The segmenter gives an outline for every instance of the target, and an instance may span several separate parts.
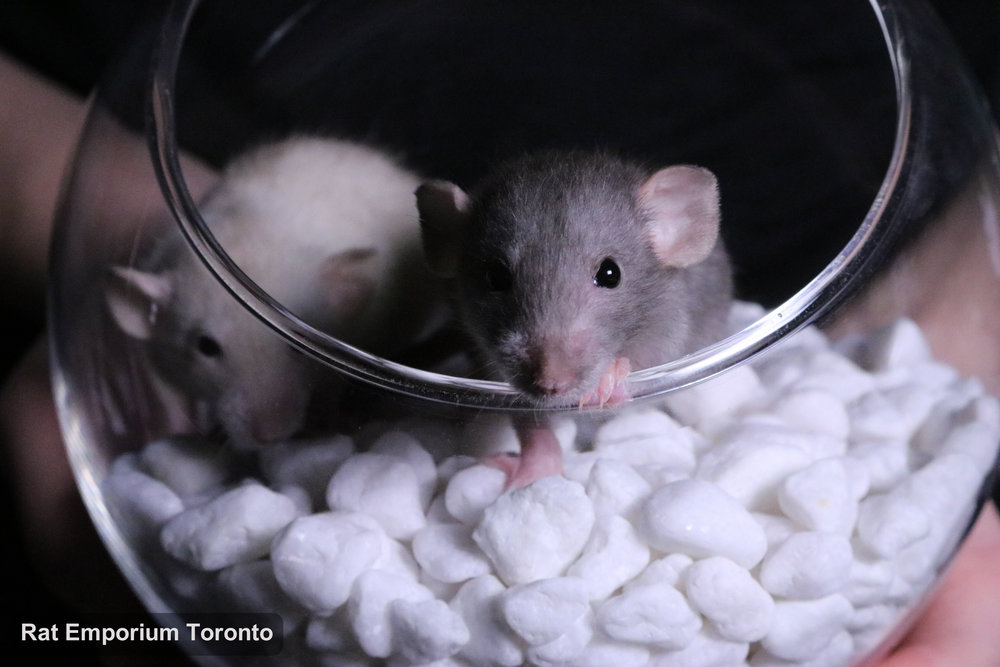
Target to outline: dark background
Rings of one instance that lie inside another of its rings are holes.
[[[136,25],[146,20],[159,2],[136,2],[128,0],[6,0],[0,3],[0,49],[82,96],[87,95]],[[3,607],[12,620],[38,618],[72,618],[75,612],[60,601],[58,594],[46,589],[35,575],[20,538],[25,528],[18,522],[15,499],[5,470],[0,476],[0,534],[8,536],[4,550],[6,561],[6,583],[1,587]],[[937,0],[932,3],[968,60],[994,109],[1000,109],[1000,3],[995,0]],[[44,315],[42,304],[9,301],[5,292],[0,308],[5,315],[0,319],[3,344],[0,353],[0,380],[4,379],[27,345],[42,332]],[[85,654],[75,657],[76,665],[96,661],[95,655]],[[0,98],[0,104],[17,103]],[[0,267],[0,278],[4,278],[4,267]]]

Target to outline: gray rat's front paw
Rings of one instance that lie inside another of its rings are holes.
[[[631,363],[627,358],[621,357],[613,362],[603,374],[600,379],[597,389],[583,396],[578,404],[580,408],[597,406],[601,408],[619,405],[629,398],[629,393],[626,379],[631,370]]]

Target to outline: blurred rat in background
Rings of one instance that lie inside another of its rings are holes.
[[[200,204],[201,214],[218,241],[239,267],[274,299],[311,326],[371,353],[389,357],[422,337],[447,318],[439,287],[423,264],[413,196],[420,179],[381,152],[361,144],[333,139],[301,136],[258,147],[230,162],[219,183]],[[319,393],[327,401],[332,376],[260,322],[228,294],[177,234],[158,240],[150,255],[133,266],[113,266],[104,296],[114,322],[130,337],[141,342],[163,394],[172,398],[172,428],[209,432],[220,428],[231,445],[244,448],[294,437],[304,429],[311,400]]]

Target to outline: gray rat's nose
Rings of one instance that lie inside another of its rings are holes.
[[[580,378],[579,364],[560,346],[539,346],[528,355],[528,360],[520,375],[527,381],[524,390],[539,396],[556,396],[569,393],[578,386]]]

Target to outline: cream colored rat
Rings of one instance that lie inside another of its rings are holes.
[[[383,153],[358,143],[315,137],[298,137],[258,147],[229,164],[219,184],[200,204],[201,214],[225,250],[248,276],[293,313],[314,327],[370,352],[387,356],[418,339],[445,317],[438,286],[423,264],[414,195],[420,179]],[[187,410],[196,429],[221,429],[235,446],[250,446],[290,438],[303,428],[309,403],[317,391],[327,390],[332,371],[323,371],[249,314],[209,273],[177,235],[163,240],[139,266],[114,266],[105,295],[113,320],[130,336],[142,342],[155,373],[191,405]]]

